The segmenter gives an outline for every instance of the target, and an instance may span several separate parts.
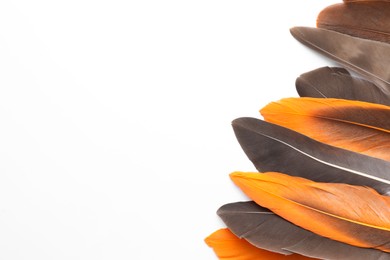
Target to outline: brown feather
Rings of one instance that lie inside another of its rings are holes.
[[[336,98],[352,100],[356,100],[387,105],[390,105],[390,94],[384,91],[373,83],[367,80],[351,75],[345,68],[331,67],[322,67],[302,74],[297,78],[295,83],[298,94],[302,97],[332,98]]]
[[[335,31],[318,28],[302,27],[295,27],[290,29],[291,34],[299,41],[303,44],[343,65],[345,67],[359,74],[372,82],[379,87],[388,95],[390,94],[390,58],[390,44],[382,42],[359,38],[344,34]]]
[[[390,43],[390,2],[382,1],[350,1],[346,3],[337,4],[329,6],[320,12],[317,19],[317,27],[320,28],[331,30],[357,37],[373,40]]]

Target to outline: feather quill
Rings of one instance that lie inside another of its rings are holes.
[[[237,139],[245,153],[255,166],[258,171],[262,172],[273,171],[282,172],[290,175],[302,177],[316,181],[323,182],[338,182],[371,187],[383,194],[390,193],[390,162],[338,148],[319,142],[299,133],[277,125],[253,118],[239,118],[231,122]]]
[[[320,12],[317,18],[317,27],[335,31],[357,37],[373,40],[390,43],[390,2],[382,1],[351,1],[347,3],[336,4],[329,6]]]
[[[383,92],[388,96],[390,93],[390,44],[355,37],[324,29],[305,27],[295,27],[290,29],[291,34],[300,42],[310,48],[334,60],[349,69],[361,75],[371,81],[379,87],[381,87]]]
[[[369,188],[338,183],[318,183],[305,179],[272,172],[263,174],[235,172],[230,175],[234,183],[248,196],[258,204],[269,209],[289,221],[316,234],[355,246],[378,249],[390,253],[390,197],[380,195],[374,190]]]
[[[381,251],[372,249],[367,249],[353,246],[323,237],[301,228],[280,217],[269,210],[258,205],[254,201],[231,203],[224,205],[218,209],[217,213],[228,227],[237,237],[245,239],[256,247],[282,254],[290,254],[294,253],[315,258],[336,260],[340,259],[349,260],[363,259],[367,260],[390,259],[390,255]]]
[[[334,67],[324,67],[301,74],[297,79],[295,83],[298,94],[302,97],[331,98],[336,98],[352,100],[356,100],[387,105],[390,105],[390,96],[383,92],[383,90],[371,82],[364,79],[352,76],[350,74],[346,69]]]
[[[275,260],[285,259],[292,260],[298,260],[313,259],[311,258],[299,255],[292,255],[286,256],[276,253],[264,250],[256,247],[251,244],[245,240],[237,237],[228,229],[220,229],[209,235],[205,240],[206,244],[213,249],[218,258],[222,260],[260,260],[264,259]]]
[[[385,160],[390,161],[390,106],[376,104],[364,102],[339,99],[307,98],[286,98],[279,101],[270,103],[259,111],[266,121],[288,128],[310,137],[318,141],[331,145]]]

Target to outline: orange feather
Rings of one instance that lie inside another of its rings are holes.
[[[232,180],[246,194],[258,204],[271,210],[280,216],[293,223],[319,235],[352,245],[369,248],[375,248],[390,253],[390,197],[380,195],[372,189],[363,187],[337,183],[318,183],[305,179],[272,172],[263,174],[255,173],[245,173],[237,172],[230,175]]]
[[[287,98],[276,102],[272,102],[259,111],[266,121],[288,128],[310,137],[318,141],[331,145],[385,160],[390,161],[390,106],[357,101],[330,98],[326,99],[316,98]]]
[[[212,247],[219,259],[226,260],[259,260],[263,259],[272,260],[278,260],[282,259],[291,260],[296,260],[315,259],[295,254],[289,255],[284,255],[264,250],[256,247],[251,244],[244,239],[237,238],[229,229],[220,229],[213,233],[205,239],[206,244],[211,247]]]

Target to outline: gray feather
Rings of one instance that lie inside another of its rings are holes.
[[[237,236],[246,240],[255,246],[263,249],[287,255],[294,253],[311,257],[323,259],[342,259],[349,260],[362,259],[373,260],[382,259],[380,260],[390,259],[390,254],[378,250],[361,248],[349,245],[319,236],[309,231],[303,229],[291,223],[276,215],[267,209],[262,207],[251,201],[249,202],[241,202],[226,204],[219,209],[217,213],[225,223],[230,230]]]
[[[382,194],[390,194],[390,162],[331,146],[314,140],[306,136],[283,127],[253,118],[238,118],[232,122],[232,124],[236,137],[245,153],[255,166],[259,172],[274,171],[305,178],[320,182],[325,182],[346,183],[356,185],[372,187]]]
[[[336,98],[352,100],[356,100],[379,104],[390,105],[390,95],[384,93],[382,89],[371,82],[364,79],[352,76],[346,69],[334,67],[333,68],[327,67],[323,67],[312,71],[307,72],[299,76],[296,81],[296,87],[298,94],[302,97],[331,98]]]
[[[303,44],[332,59],[349,69],[361,75],[376,84],[377,86],[382,88],[382,91],[388,95],[390,94],[390,45],[386,43],[363,39],[324,29],[304,27],[295,27],[290,29],[291,34],[299,41]]]

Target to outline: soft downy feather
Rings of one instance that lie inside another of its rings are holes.
[[[317,18],[317,27],[335,31],[357,37],[390,43],[390,2],[382,1],[348,1],[348,3],[342,3],[329,6],[320,12]]]
[[[286,98],[278,101],[270,103],[259,111],[266,121],[285,127],[303,134],[321,142],[341,148],[364,154],[385,160],[390,161],[390,106],[376,104],[358,101],[327,98]]]
[[[282,172],[290,175],[302,177],[316,181],[323,182],[327,182],[346,183],[371,187],[375,189],[382,194],[390,193],[390,162],[335,147],[319,142],[299,133],[283,127],[257,119],[256,118],[239,118],[233,121],[232,125],[237,139],[245,153],[255,166],[258,171],[262,172],[273,171]]]
[[[269,210],[258,205],[252,201],[240,202],[226,204],[219,208],[217,212],[226,225],[237,237],[245,239],[256,247],[282,254],[290,254],[294,253],[314,258],[336,260],[340,259],[349,260],[363,259],[367,260],[390,259],[390,254],[377,250],[358,247],[353,246],[323,237],[301,228],[280,217]]]
[[[216,231],[210,235],[205,239],[206,244],[213,249],[218,258],[222,260],[265,260],[263,259],[276,260],[284,259],[291,260],[308,260],[312,258],[294,254],[294,255],[285,256],[280,254],[268,251],[258,248],[254,246],[244,239],[237,238],[230,230],[226,229],[220,229]]]
[[[381,87],[383,92],[388,96],[390,93],[390,44],[359,38],[329,30],[317,28],[303,27],[294,27],[290,29],[292,36],[308,47],[334,60],[349,69],[359,74],[373,82],[379,87]]]
[[[302,178],[289,176],[284,174],[272,172],[262,174],[236,172],[229,175],[234,183],[248,196],[258,204],[269,209],[292,223],[322,236],[355,246],[378,249],[390,253],[390,197],[380,195],[374,190],[369,188],[338,183],[318,183]]]
[[[295,83],[298,94],[302,97],[331,98],[336,98],[352,100],[356,100],[386,105],[390,105],[390,95],[384,93],[382,89],[378,87],[373,83],[367,80],[351,75],[346,69],[337,67],[323,67],[302,74],[297,78]]]

